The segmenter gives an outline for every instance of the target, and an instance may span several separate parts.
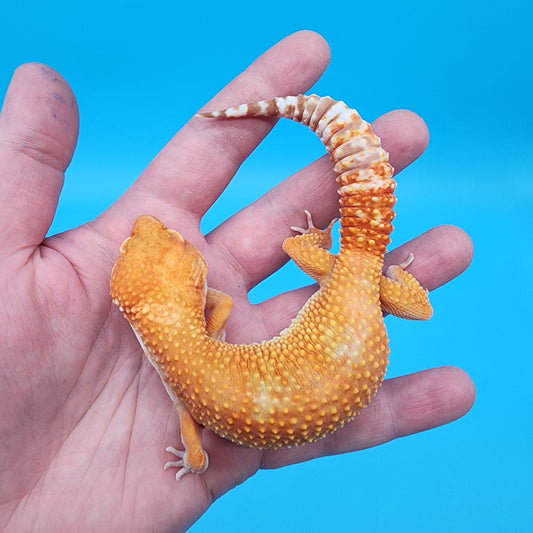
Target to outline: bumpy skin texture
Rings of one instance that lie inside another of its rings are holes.
[[[356,416],[370,401],[382,382],[388,362],[388,342],[383,320],[383,310],[410,319],[428,319],[432,313],[425,290],[404,269],[412,258],[382,274],[383,258],[392,228],[395,183],[391,166],[378,138],[354,110],[327,97],[301,95],[250,104],[201,116],[219,118],[236,118],[246,116],[270,116],[290,118],[304,124],[317,133],[335,163],[340,200],[340,251],[336,256],[329,253],[331,224],[324,230],[315,229],[308,214],[309,227],[283,242],[284,251],[321,287],[307,302],[289,327],[272,340],[248,345],[235,345],[223,342],[225,323],[231,311],[231,297],[207,287],[207,265],[196,248],[152,216],[139,216],[129,237],[123,244],[111,278],[111,295],[132,326],[180,414],[184,453],[167,448],[181,459],[166,465],[179,468],[177,479],[187,472],[202,472],[207,466],[207,457],[201,447],[197,423],[236,443],[261,448],[290,446],[310,442],[331,433]]]

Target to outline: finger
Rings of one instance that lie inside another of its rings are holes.
[[[469,266],[472,260],[473,254],[472,242],[466,233],[454,226],[440,226],[430,230],[390,252],[385,258],[385,268],[391,264],[400,264],[411,252],[416,258],[407,270],[414,275],[424,288],[432,290],[455,278]],[[269,338],[278,333],[288,325],[317,287],[315,284],[277,296],[254,306],[254,311],[257,315],[257,320],[249,321],[247,328],[244,324],[237,324],[236,331],[243,330],[240,335],[246,334],[245,342],[258,341]],[[254,330],[250,325],[251,322],[258,324]],[[239,342],[245,341],[239,337]]]
[[[176,217],[175,209],[186,211],[201,217],[219,196],[244,160],[272,128],[275,121],[269,120],[216,121],[194,118],[188,122],[151,163],[141,177],[124,197],[128,209],[141,210],[148,204],[153,207],[155,198],[170,217]],[[240,103],[289,93],[306,91],[320,76],[329,61],[329,50],[324,40],[315,33],[304,31],[287,37],[266,52],[225,88],[207,105],[206,109],[217,109]],[[123,201],[118,205],[123,208]]]
[[[338,214],[338,202],[337,185],[331,163],[327,155],[280,184],[248,207],[226,221],[208,236],[208,241],[214,246],[219,246],[231,255],[231,261],[242,273],[249,289],[278,269],[288,259],[280,247],[283,239],[291,235],[290,226],[301,226],[305,221],[304,209],[310,210],[317,227],[324,227]],[[402,110],[389,113],[374,122],[373,129],[381,137],[383,146],[390,152],[390,161],[398,172],[407,166],[422,154],[428,144],[428,132],[425,124],[416,114]]]
[[[376,446],[400,437],[427,430],[453,421],[467,413],[475,400],[475,388],[469,376],[458,368],[444,367],[424,371],[409,375],[386,380],[377,395],[367,408],[350,423],[329,437],[303,447],[276,451],[269,451],[264,454],[262,468],[275,468],[324,456],[350,452]]]
[[[78,114],[75,99],[67,83],[51,68],[38,64],[26,64],[16,70],[7,91],[0,116],[0,194],[3,204],[0,210],[0,254],[5,255],[24,248],[29,251],[42,242],[52,222],[63,182],[64,172],[71,160],[77,140],[78,128]]]

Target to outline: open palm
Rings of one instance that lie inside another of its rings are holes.
[[[233,295],[236,305],[228,326],[228,341],[246,342],[268,338],[284,328],[313,290],[313,286],[293,291],[253,307],[247,300],[247,291],[286,262],[280,243],[294,225],[304,224],[304,209],[311,209],[318,225],[325,225],[337,212],[336,183],[328,160],[324,157],[284,182],[204,237],[198,228],[202,216],[220,194],[242,162],[274,125],[272,121],[253,119],[231,122],[192,119],[166,146],[124,196],[97,219],[71,231],[44,239],[55,213],[64,172],[72,156],[77,138],[78,120],[75,99],[65,81],[47,66],[31,64],[18,68],[7,92],[0,120],[0,264],[2,341],[0,351],[0,527],[9,530],[58,530],[58,526],[80,530],[121,529],[170,531],[182,530],[195,521],[216,498],[262,468],[273,468],[323,455],[359,449],[451,421],[468,411],[475,393],[468,377],[456,368],[440,368],[386,381],[373,403],[357,419],[327,439],[300,448],[264,452],[237,446],[205,430],[203,438],[211,463],[204,475],[187,475],[177,484],[172,473],[161,469],[166,459],[165,446],[179,444],[177,417],[156,373],[145,359],[127,323],[109,297],[109,275],[119,247],[137,215],[149,212],[180,232],[203,252],[209,266],[209,285]],[[261,57],[208,104],[211,109],[274,96],[304,92],[317,80],[328,62],[328,46],[316,34],[301,32],[285,39]],[[411,270],[427,288],[434,288],[457,276],[471,261],[471,241],[457,228],[440,226],[390,254],[388,261],[403,261],[407,249],[417,256]],[[428,141],[424,123],[410,112],[398,111],[381,117],[374,125],[397,170],[418,158]]]

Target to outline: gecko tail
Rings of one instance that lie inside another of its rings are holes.
[[[287,118],[308,126],[314,131],[320,119],[331,106],[337,102],[329,97],[320,97],[316,95],[301,95],[295,96],[278,97],[240,105],[218,111],[199,113],[195,117],[216,118],[268,117]]]
[[[314,94],[310,95],[301,95],[294,96],[278,97],[240,105],[218,111],[197,113],[195,117],[210,118],[232,118],[255,117],[264,117],[287,118],[307,126],[322,138],[323,131],[319,127],[320,122],[324,126],[334,118],[338,118],[348,107],[343,102],[337,101],[328,96],[322,97]]]
[[[369,123],[363,120],[357,111],[347,106],[344,102],[313,94],[307,95],[279,97],[241,105],[218,111],[198,113],[196,117],[227,119],[250,117],[267,117],[286,118],[305,125],[318,136],[329,154],[336,173],[341,210],[341,248],[346,245],[352,248],[368,250],[378,254],[384,254],[392,228],[395,183],[392,177],[394,171],[389,162],[388,153],[382,148],[380,139],[373,131]]]
[[[338,175],[349,169],[363,168],[376,161],[388,162],[388,154],[381,146],[380,139],[374,134],[370,125],[362,119],[356,110],[348,107],[344,102],[335,100],[329,96],[321,97],[315,94],[309,95],[301,95],[280,97],[240,105],[222,110],[198,113],[194,116],[201,118],[210,118],[227,119],[249,117],[265,117],[286,118],[305,125],[318,136],[330,155]],[[371,155],[371,160],[360,159],[363,153]]]

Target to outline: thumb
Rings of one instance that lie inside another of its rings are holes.
[[[0,258],[22,249],[27,249],[29,253],[42,242],[53,220],[66,169],[73,155],[78,133],[78,112],[74,95],[65,80],[49,67],[39,64],[24,64],[16,70],[8,88],[0,116],[0,236]]]

